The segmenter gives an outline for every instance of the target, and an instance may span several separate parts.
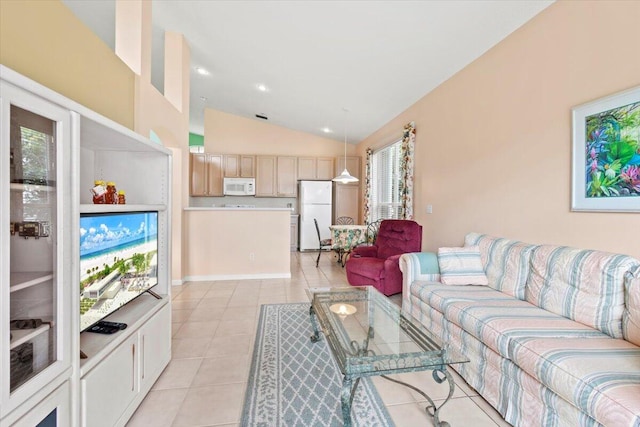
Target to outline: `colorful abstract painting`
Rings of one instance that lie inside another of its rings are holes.
[[[573,210],[635,211],[640,208],[640,89],[636,89],[574,108],[574,155]]]

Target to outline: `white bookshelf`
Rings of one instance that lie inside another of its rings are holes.
[[[11,249],[0,254],[0,425],[21,425],[18,420],[34,419],[50,410],[57,409],[59,426],[124,425],[168,363],[171,352],[170,293],[171,237],[171,151],[5,67],[0,65],[2,91],[0,101],[0,159],[7,164],[10,153],[9,132],[10,112],[14,105],[57,122],[55,176],[47,176],[46,186],[13,181],[5,167],[0,169],[0,222],[6,224],[13,222],[48,221],[51,227],[49,236],[26,239],[4,227],[0,229],[0,247]],[[110,336],[80,332],[80,271],[79,226],[81,214],[138,212],[158,211],[158,283],[152,290],[159,295],[159,300],[146,292],[105,319],[128,323],[127,328]],[[44,361],[41,369],[17,387],[9,387],[10,351],[26,343],[33,343],[34,364]],[[119,205],[93,205],[90,190],[97,179],[116,182],[117,189],[125,191],[127,204]],[[45,322],[36,329],[10,330],[10,319],[39,318]],[[19,204],[30,197],[29,192],[40,193],[42,202],[37,201],[26,207]],[[131,387],[131,372],[135,373],[133,393],[117,393]],[[48,358],[39,350],[43,342],[50,349]],[[88,357],[81,360],[81,349]],[[109,410],[102,415],[101,407]]]

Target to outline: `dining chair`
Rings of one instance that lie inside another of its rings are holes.
[[[336,224],[339,225],[354,225],[354,219],[351,217],[345,216],[341,216],[336,219]]]
[[[318,223],[316,218],[314,218],[315,227],[316,229],[319,243],[319,247],[318,254],[316,262],[316,267],[318,267],[321,254],[323,249],[331,249],[332,245],[332,242],[330,238],[328,239],[321,239],[320,231],[319,228]]]

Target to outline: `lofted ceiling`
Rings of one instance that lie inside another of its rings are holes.
[[[252,1],[152,0],[153,24],[152,83],[162,91],[164,54],[163,31],[175,31],[184,35],[191,49],[190,132],[204,134],[204,108],[211,108],[254,119],[256,114],[267,116],[269,123],[342,141],[346,126],[349,143],[357,143],[371,134],[492,47],[549,5],[552,1],[503,0],[355,1]],[[115,0],[62,0],[79,18],[112,48],[115,44]],[[207,77],[197,73],[198,67],[208,71]],[[266,85],[265,93],[259,90],[257,85]]]

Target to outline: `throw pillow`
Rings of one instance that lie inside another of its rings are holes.
[[[484,271],[480,255],[480,251],[478,245],[459,248],[444,247],[438,249],[438,262],[441,276],[440,279],[443,284],[452,285],[488,285],[488,280]]]
[[[623,335],[626,340],[636,345],[640,346],[640,267],[636,267],[635,274],[631,272],[627,273],[625,280],[626,284],[625,301],[625,312],[623,316]]]

